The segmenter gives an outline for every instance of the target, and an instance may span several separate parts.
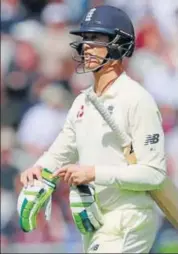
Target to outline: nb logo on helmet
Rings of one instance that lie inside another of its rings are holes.
[[[91,21],[93,15],[96,10],[96,8],[94,8],[90,10],[87,15],[85,21]]]

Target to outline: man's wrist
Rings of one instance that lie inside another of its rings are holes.
[[[89,168],[90,169],[86,171],[86,176],[89,181],[95,181],[95,168],[96,167],[92,166]]]

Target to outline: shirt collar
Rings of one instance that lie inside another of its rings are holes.
[[[119,91],[118,90],[118,86],[125,80],[127,76],[126,72],[123,72],[113,83],[106,91],[103,95],[100,96],[101,99],[109,98],[113,98],[117,95]],[[83,93],[87,91],[93,90],[93,86],[90,87],[81,91]]]

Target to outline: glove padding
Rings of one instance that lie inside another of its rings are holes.
[[[50,218],[51,210],[51,197],[56,187],[56,182],[57,184],[58,177],[52,178],[52,173],[46,169],[42,169],[42,181],[36,180],[34,178],[34,184],[33,186],[23,187],[19,195],[17,204],[17,208],[20,219],[20,225],[21,229],[25,232],[29,232],[33,230],[37,227],[37,216],[40,210],[43,208],[45,209],[45,215],[47,220],[51,219]]]
[[[94,186],[90,185],[80,185],[78,186],[72,186],[70,189],[70,196],[69,194],[70,206],[71,210],[74,221],[77,227],[82,234],[86,234],[90,232],[93,232],[100,228],[103,224],[103,217],[99,207],[96,201],[95,191]]]

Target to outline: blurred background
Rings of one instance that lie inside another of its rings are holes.
[[[178,187],[178,0],[165,1],[161,0],[45,0],[1,0],[1,236],[1,253],[64,253],[81,252],[80,235],[74,226],[68,204],[68,187],[61,183],[53,197],[52,219],[49,224],[46,224],[43,217],[39,218],[38,229],[28,235],[20,231],[16,211],[16,200],[21,187],[19,180],[20,172],[33,164],[36,160],[51,144],[63,126],[68,109],[80,90],[92,84],[93,78],[91,73],[80,75],[75,73],[75,64],[71,57],[71,50],[69,43],[75,39],[69,33],[70,29],[78,26],[81,19],[87,9],[102,4],[108,4],[119,7],[126,11],[133,21],[136,32],[136,51],[132,58],[124,62],[125,66],[129,75],[140,82],[153,96],[158,104],[162,114],[163,124],[166,140],[167,165],[169,174]],[[178,233],[165,219],[163,215],[157,207],[158,219],[158,231],[156,240],[151,253],[178,253]]]

